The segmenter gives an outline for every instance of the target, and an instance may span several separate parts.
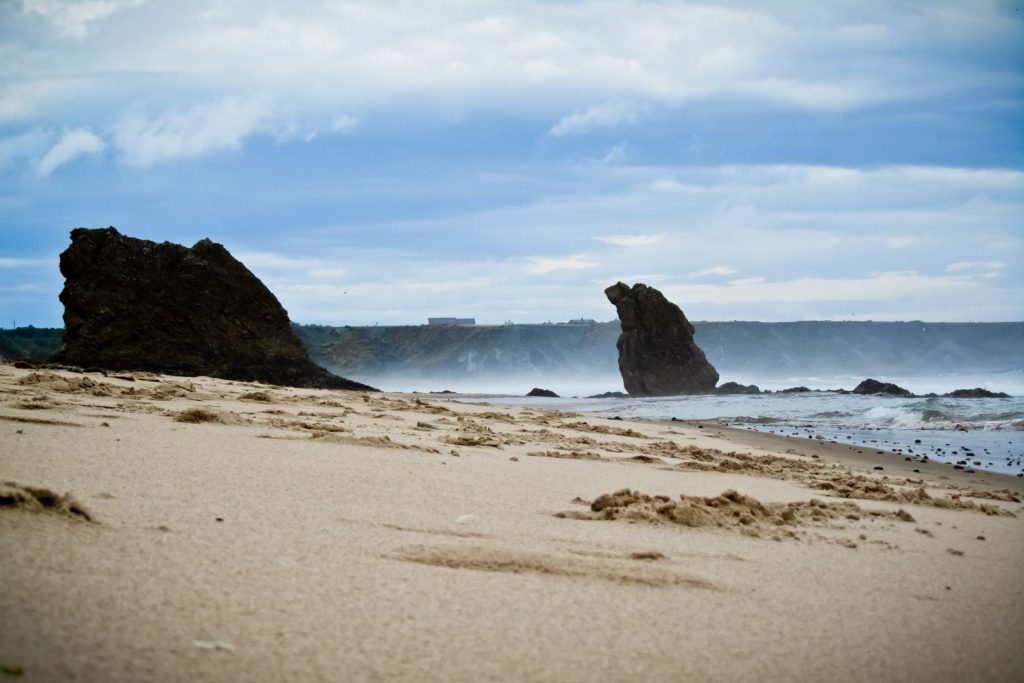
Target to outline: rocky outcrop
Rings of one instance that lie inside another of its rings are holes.
[[[619,369],[627,392],[632,396],[662,396],[713,392],[720,376],[693,340],[694,328],[677,305],[670,302],[657,290],[642,284],[636,284],[632,288],[620,282],[604,290],[608,300],[616,307],[621,326],[621,333],[617,341]]]
[[[952,398],[956,399],[975,398],[1010,398],[1010,395],[1003,392],[995,392],[978,387],[969,389],[960,389],[941,395],[931,393],[917,396],[908,390],[891,383],[885,383],[872,379],[866,379],[850,392],[841,391],[837,393],[849,393],[867,395],[878,395],[911,398]]]
[[[736,382],[726,382],[716,388],[713,392],[717,395],[750,395],[762,393],[759,387],[755,385],[743,385]]]
[[[1010,398],[1010,395],[1004,392],[993,392],[979,387],[969,389],[959,389],[943,395],[950,398]]]
[[[178,375],[199,375],[300,387],[371,390],[368,386],[333,375],[312,362],[291,325],[285,310],[263,283],[221,245],[204,238],[191,248],[166,242],[160,243],[127,237],[112,227],[100,229],[77,228],[71,232],[71,246],[60,255],[60,269],[66,280],[60,299],[64,305],[65,334],[56,362],[103,370],[146,370]]]
[[[559,398],[559,395],[553,391],[547,389],[539,388],[534,388],[525,396],[532,397]]]
[[[911,397],[914,395],[908,390],[892,383],[884,383],[870,378],[864,380],[853,389],[851,393],[861,395],[881,395],[901,397]]]

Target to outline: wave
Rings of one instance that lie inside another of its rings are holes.
[[[812,419],[830,419],[851,417],[853,413],[842,411],[825,411],[823,412],[815,413],[809,416]]]
[[[787,419],[763,416],[748,416],[740,415],[735,417],[719,418],[720,420],[731,423],[754,424],[763,424],[765,425],[785,423],[791,421]]]
[[[865,426],[880,426],[904,429],[950,430],[960,429],[1010,431],[1024,431],[1024,413],[1017,411],[1005,411],[990,413],[981,413],[965,414],[949,408],[932,407],[936,403],[929,401],[922,405],[875,406],[865,411],[860,417]]]

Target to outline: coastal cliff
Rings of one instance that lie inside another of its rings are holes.
[[[725,379],[741,375],[775,377],[848,375],[855,378],[945,374],[1024,373],[1024,322],[984,323],[864,322],[809,321],[776,323],[734,321],[724,322],[694,322],[695,340]],[[294,329],[315,362],[343,375],[367,378],[391,376],[465,378],[507,375],[613,376],[618,374],[616,343],[620,325],[615,321],[581,325],[535,324],[463,327],[294,325]],[[62,328],[22,328],[0,331],[0,358],[46,361],[59,346]]]
[[[775,323],[734,321],[722,322],[694,322],[694,339],[725,379],[738,375],[772,377],[848,375],[852,377],[1024,372],[1024,322],[984,323],[865,322],[810,321]],[[303,324],[295,328],[315,361],[340,373],[367,378],[387,375],[464,378],[514,374],[539,376],[557,374],[579,377],[618,376],[616,341],[620,332],[618,320],[587,325],[536,325],[449,327],[420,326],[342,327]]]

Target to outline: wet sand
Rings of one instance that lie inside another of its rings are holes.
[[[1005,489],[1024,495],[1024,478],[1003,473],[980,470],[973,472],[955,469],[952,465],[937,461],[906,460],[907,455],[888,450],[823,440],[793,437],[727,426],[709,422],[688,421],[687,424],[723,437],[739,445],[767,451],[788,452],[808,456],[817,454],[826,462],[875,471],[875,467],[882,467],[885,473],[924,480],[931,485],[944,485],[952,483],[961,486],[992,490]],[[679,421],[657,421],[665,425],[679,424]]]
[[[621,421],[528,408],[469,405],[438,397],[301,390],[217,380],[134,374],[112,377],[0,367],[0,483],[0,638],[0,666],[29,680],[143,681],[384,680],[774,680],[1011,681],[1024,669],[1019,643],[1024,635],[1024,507],[1015,478],[962,473],[828,444],[705,425]]]

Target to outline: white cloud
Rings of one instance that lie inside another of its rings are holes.
[[[37,174],[43,177],[47,176],[59,167],[85,154],[96,154],[102,152],[105,148],[105,143],[95,134],[83,127],[65,132],[61,138],[43,157],[36,166]]]
[[[684,192],[688,189],[686,186],[676,180],[664,178],[659,178],[648,183],[648,188],[657,192],[672,193],[679,193]]]
[[[626,144],[624,143],[620,143],[615,145],[600,159],[600,163],[605,164],[618,164],[623,162],[627,159]]]
[[[615,127],[625,123],[632,123],[641,119],[647,113],[645,108],[629,102],[610,102],[595,106],[580,112],[565,116],[550,129],[550,134],[556,137],[585,134],[597,129]]]
[[[47,265],[53,265],[53,261],[44,259],[10,258],[0,257],[0,268],[12,268],[35,267]]]
[[[325,262],[320,260],[308,258],[299,258],[272,252],[249,252],[239,251],[234,253],[235,257],[249,268],[261,268],[277,270],[295,270],[306,271],[324,266]]]
[[[40,130],[36,129],[13,136],[0,139],[0,169],[6,168],[17,160],[35,156],[45,148],[51,136]]]
[[[198,105],[184,112],[169,112],[152,120],[130,115],[115,126],[114,137],[122,158],[129,166],[146,167],[158,162],[179,158],[198,157],[214,151],[237,148],[243,139],[259,131],[268,124],[269,114],[265,106],[256,101],[227,98],[211,104]]]
[[[945,272],[950,273],[955,273],[967,271],[997,271],[1002,269],[1005,264],[1000,261],[994,261],[978,262],[957,262],[950,264],[945,268]]]
[[[665,235],[659,234],[635,234],[633,235],[613,235],[597,237],[595,239],[601,242],[615,246],[631,248],[656,245],[663,241]]]
[[[763,277],[751,277],[728,281],[728,286],[742,288],[754,285],[760,285],[766,283],[767,279]]]
[[[639,274],[618,275],[602,280],[592,280],[591,282],[596,286],[600,286],[603,288],[607,286],[605,280],[609,281],[629,283],[641,283],[658,282],[674,280],[674,278],[666,274],[652,273],[637,273]]]
[[[971,283],[965,279],[943,276],[930,276],[912,272],[891,272],[865,277],[833,278],[811,277],[771,281],[764,278],[752,278],[733,281],[725,285],[675,285],[664,288],[666,295],[671,299],[689,303],[722,304],[737,304],[811,302],[891,301],[924,295],[941,296],[945,293],[970,287]]]
[[[856,108],[873,100],[899,99],[895,93],[889,93],[874,79],[835,79],[823,82],[811,82],[785,78],[765,78],[752,83],[737,85],[737,91],[756,96],[760,99],[775,100],[809,109],[833,109],[842,110]]]
[[[917,238],[906,236],[893,236],[886,238],[885,242],[887,247],[891,249],[904,249],[913,245],[917,242]]]
[[[41,110],[52,107],[57,104],[88,92],[96,85],[87,77],[72,78],[68,77],[55,78],[48,75],[41,75],[36,78],[21,80],[15,64],[6,70],[0,65],[0,76],[6,76],[6,81],[0,89],[0,122],[16,121],[29,118]],[[10,50],[5,51],[0,43],[0,62],[8,58],[15,62],[15,55],[8,54]],[[22,64],[26,71],[32,67]],[[71,111],[74,107],[69,107],[64,111]]]
[[[27,14],[40,16],[51,22],[60,33],[66,36],[80,38],[86,34],[91,24],[126,8],[142,5],[145,0],[22,0],[23,11]]]
[[[567,270],[571,271],[589,269],[597,267],[602,264],[589,260],[587,254],[576,254],[565,258],[553,258],[535,257],[530,259],[531,264],[528,269],[532,274],[546,274],[560,270]]]
[[[726,266],[715,266],[689,273],[688,276],[692,278],[698,278],[708,276],[728,276],[736,273],[736,269]]]
[[[349,270],[339,265],[338,261],[327,259],[289,256],[273,252],[251,252],[240,251],[234,252],[237,259],[262,277],[278,280],[292,281],[297,276],[320,282],[343,279],[349,275]]]
[[[341,115],[334,118],[329,126],[329,130],[333,133],[349,133],[359,126],[359,120],[353,116],[347,115]]]

